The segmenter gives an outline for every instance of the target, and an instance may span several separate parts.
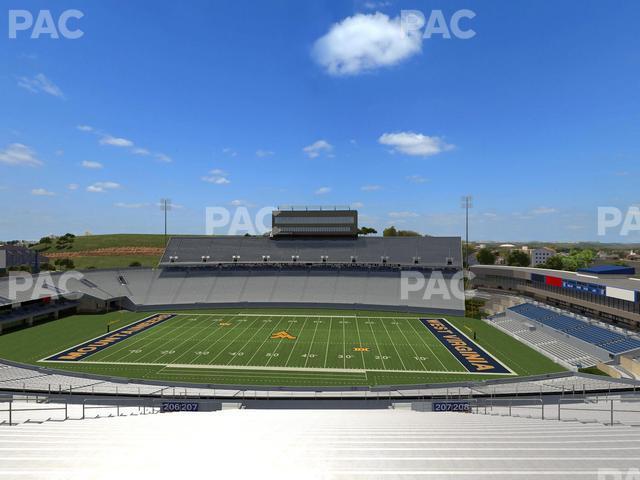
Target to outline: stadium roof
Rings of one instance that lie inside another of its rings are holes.
[[[286,239],[276,240],[266,237],[224,236],[220,237],[171,237],[160,263],[161,266],[174,265],[202,265],[204,255],[209,263],[232,263],[234,256],[239,257],[235,263],[264,263],[264,256],[269,256],[268,261],[274,263],[282,262],[291,263],[294,255],[298,263],[322,263],[322,256],[326,257],[326,263],[351,263],[354,256],[358,264],[380,264],[383,256],[389,265],[414,265],[417,258],[419,265],[440,268],[445,267],[462,268],[461,241],[459,237],[371,237],[328,239]]]
[[[577,272],[582,273],[586,273],[606,275],[635,275],[635,268],[633,267],[613,265],[600,265],[587,268],[578,269]]]
[[[503,275],[524,278],[529,274],[549,275],[566,279],[590,283],[594,283],[632,290],[640,290],[640,278],[634,278],[623,276],[599,276],[595,274],[589,274],[577,272],[547,269],[532,267],[525,267],[490,265],[472,265],[471,270],[477,273],[482,273],[494,275]]]

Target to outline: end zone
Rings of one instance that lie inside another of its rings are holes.
[[[175,314],[155,314],[116,330],[87,341],[41,360],[42,361],[72,362],[79,361],[89,356],[135,335],[176,316]]]
[[[514,374],[508,367],[488,353],[447,321],[443,319],[419,319],[429,330],[470,373],[483,373]]]

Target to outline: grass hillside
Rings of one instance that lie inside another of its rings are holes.
[[[164,248],[164,235],[160,234],[110,234],[104,235],[76,236],[67,248],[57,248],[55,240],[52,245],[40,244],[33,247],[43,253],[70,252],[77,252],[88,251],[107,248],[136,247]]]
[[[157,266],[165,245],[164,234],[110,234],[104,235],[78,236],[71,238],[54,239],[49,243],[40,243],[32,247],[51,259],[49,263],[65,259],[71,260],[77,269],[101,268],[114,268],[127,267],[136,262],[145,267]]]

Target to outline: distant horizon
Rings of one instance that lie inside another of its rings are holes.
[[[475,240],[470,238],[469,243],[478,244],[512,244],[516,245],[535,244],[545,244],[549,245],[564,244],[596,244],[605,247],[619,246],[626,248],[640,248],[640,242],[608,242],[588,240],[565,241],[563,240],[550,241],[540,240]],[[147,235],[164,237],[164,232],[145,232],[147,233],[133,232],[97,233],[92,232],[87,235],[86,232],[80,233],[75,233],[72,231],[65,231],[55,234],[44,234],[32,239],[23,238],[1,239],[0,243],[17,242],[37,242],[42,238],[52,235],[59,237],[69,233],[79,237],[94,236],[128,235],[139,236]],[[166,237],[179,236],[244,236],[244,234],[231,235],[223,233],[217,233],[213,235],[207,235],[203,233],[177,233],[168,232]],[[465,241],[464,235],[429,235],[432,236],[443,236],[447,237],[451,236],[461,238],[463,245]],[[366,237],[383,237],[382,232],[375,234],[366,235]],[[357,237],[365,237],[363,234]],[[260,235],[250,235],[253,236],[262,236]]]

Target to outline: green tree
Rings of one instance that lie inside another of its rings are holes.
[[[563,261],[563,257],[556,255],[553,256],[548,258],[544,263],[540,265],[540,268],[543,268],[557,270],[562,270],[564,267]]]
[[[483,265],[491,265],[495,264],[496,256],[490,249],[486,248],[481,248],[476,254],[476,258],[478,262]]]
[[[398,230],[397,233],[398,236],[405,237],[412,237],[421,236],[421,234],[417,232],[410,230]]]
[[[41,244],[45,245],[49,245],[52,243],[52,239],[49,237],[42,237],[39,241],[38,243]]]
[[[358,229],[358,235],[362,235],[365,236],[371,234],[376,234],[377,232],[377,230],[373,228],[364,226]]]
[[[392,226],[385,228],[383,231],[383,236],[386,237],[394,236],[398,236],[398,232],[394,226]]]
[[[512,250],[507,257],[507,264],[511,266],[515,266],[526,267],[530,265],[531,260],[529,255],[525,252],[521,250]]]

